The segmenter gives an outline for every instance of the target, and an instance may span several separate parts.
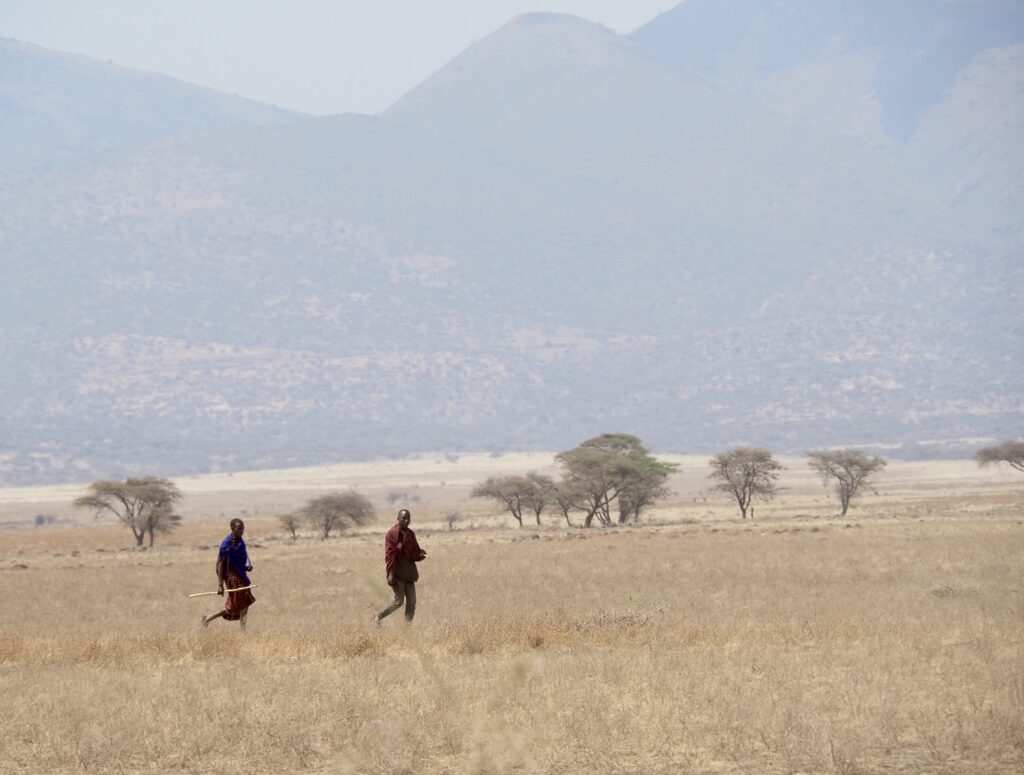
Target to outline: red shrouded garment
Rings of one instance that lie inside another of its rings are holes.
[[[237,592],[233,592],[229,590],[249,585],[247,581],[232,570],[228,569],[225,586],[227,591],[223,612],[223,619],[230,621],[235,621],[240,619],[242,613],[250,606],[256,602],[251,590],[247,589]]]
[[[400,570],[410,567],[417,577],[415,565],[423,556],[414,532],[411,528],[402,528],[397,523],[390,528],[385,537],[385,554],[386,574],[390,576],[394,573],[397,565]],[[415,578],[401,580],[412,581],[418,580]],[[399,562],[400,558],[407,561]]]

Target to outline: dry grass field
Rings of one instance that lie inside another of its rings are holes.
[[[467,457],[181,480],[186,524],[145,553],[128,549],[129,531],[69,509],[81,487],[0,490],[0,523],[29,526],[33,513],[51,513],[77,524],[0,529],[0,772],[176,773],[1001,773],[1024,771],[1024,477],[1011,471],[980,471],[970,462],[891,464],[878,489],[838,520],[831,499],[800,461],[788,461],[784,495],[746,522],[706,490],[706,460],[686,457],[672,497],[637,527],[582,530],[555,521],[522,530],[466,496],[474,481],[491,473],[550,467],[550,456]],[[370,617],[387,599],[380,539],[390,520],[389,492],[413,496],[414,526],[430,556],[423,564],[416,623],[407,629],[397,614],[375,629]],[[246,517],[257,598],[246,633],[221,620],[202,630],[199,613],[215,609],[217,598],[188,599],[188,593],[213,589],[215,548],[232,516]],[[293,543],[272,516],[338,484],[356,485],[383,513],[380,524],[324,542],[307,533]],[[454,509],[461,517],[450,531],[443,516]]]

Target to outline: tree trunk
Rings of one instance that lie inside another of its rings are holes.
[[[149,547],[151,548],[153,547],[154,539],[154,530],[151,528],[149,531]]]
[[[136,532],[133,527],[133,531],[136,541],[136,546],[142,546],[144,541],[145,535],[145,531]]]

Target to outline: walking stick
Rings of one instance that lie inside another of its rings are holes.
[[[230,593],[255,588],[259,585],[251,584],[251,585],[243,587],[228,589],[223,590],[226,593]],[[196,593],[188,595],[189,598],[194,598],[204,596],[219,595],[219,592],[204,592],[200,593]]]

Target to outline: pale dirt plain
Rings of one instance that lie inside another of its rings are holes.
[[[522,529],[467,493],[484,476],[533,470],[556,473],[551,455],[443,456],[365,464],[178,479],[186,523],[146,552],[134,551],[129,530],[70,508],[83,486],[0,489],[0,772],[179,773],[1016,773],[1024,771],[1024,475],[963,462],[890,463],[874,494],[865,494],[845,518],[836,518],[834,500],[800,459],[786,459],[780,497],[745,523],[727,500],[708,492],[707,458],[681,456],[672,496],[630,528],[574,530],[553,515]],[[215,609],[217,598],[188,599],[188,593],[214,589],[215,547],[232,516],[244,517],[258,586],[248,633],[221,621],[203,631],[199,613]],[[382,570],[382,535],[400,505],[409,505],[425,549],[417,621],[409,630],[397,615],[375,629],[370,616],[389,597]],[[343,485],[354,487],[374,501],[380,522],[323,542],[308,531],[292,542],[274,516]],[[67,522],[33,528],[36,513],[51,514]]]

